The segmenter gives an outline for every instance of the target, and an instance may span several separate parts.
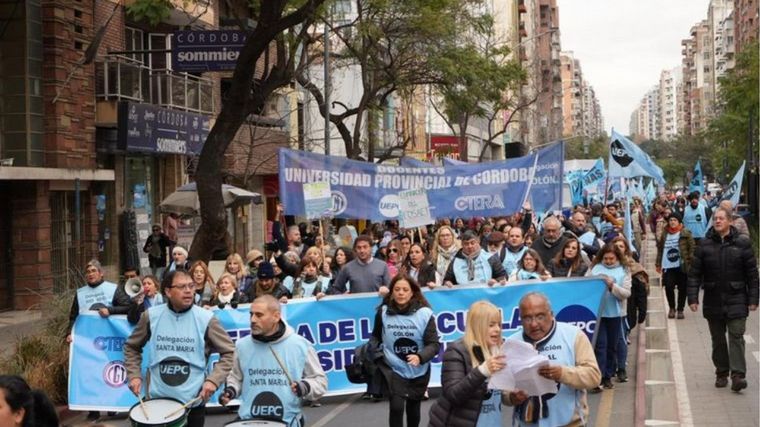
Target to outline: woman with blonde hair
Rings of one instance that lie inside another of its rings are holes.
[[[238,253],[232,253],[226,259],[224,272],[235,276],[240,292],[245,293],[249,289],[253,282],[253,278],[248,273],[247,267],[242,258]]]
[[[447,225],[442,225],[436,233],[432,246],[430,261],[434,264],[439,275],[444,276],[449,265],[453,260],[460,247],[457,235],[452,227]]]
[[[215,283],[211,275],[205,262],[201,261],[196,261],[191,266],[189,272],[195,285],[194,304],[202,307],[210,304],[210,302],[214,296]]]
[[[508,395],[502,395],[500,390],[488,389],[487,383],[491,375],[505,368],[506,360],[500,349],[503,341],[501,313],[497,307],[488,301],[481,300],[472,304],[467,314],[464,337],[450,344],[444,353],[441,374],[442,394],[430,409],[430,427],[455,426],[500,426],[502,417],[501,410],[502,403],[507,404]]]
[[[235,276],[229,273],[223,273],[218,280],[216,286],[216,292],[211,302],[212,306],[217,305],[220,309],[224,309],[228,304],[232,309],[237,308],[238,304],[248,303],[248,300],[245,294],[239,291]]]

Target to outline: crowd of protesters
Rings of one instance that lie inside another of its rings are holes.
[[[635,198],[626,216],[626,203],[593,204],[537,217],[527,203],[520,212],[505,217],[440,219],[435,225],[411,230],[401,229],[396,221],[370,224],[354,238],[350,247],[340,246],[335,239],[321,237],[315,224],[286,224],[281,206],[272,222],[272,240],[263,248],[227,256],[223,273],[214,279],[204,261],[188,259],[188,252],[156,225],[144,245],[153,274],[141,277],[143,291],[130,299],[121,287],[104,280],[101,264],[94,260],[87,264],[86,284],[72,304],[71,323],[82,310],[95,309],[104,317],[113,314],[128,314],[129,321],[136,324],[144,311],[165,302],[160,286],[162,275],[182,270],[191,277],[195,307],[228,309],[268,296],[282,304],[291,299],[355,293],[378,293],[383,299],[376,312],[372,340],[382,350],[389,328],[413,325],[417,350],[399,355],[386,347],[377,374],[369,384],[363,399],[390,399],[390,426],[403,425],[404,413],[409,427],[419,424],[420,400],[425,399],[431,359],[438,353],[439,340],[431,310],[421,290],[472,284],[507,286],[518,281],[591,276],[602,276],[607,288],[601,307],[594,352],[599,376],[591,375],[577,383],[595,393],[614,387],[612,380],[628,382],[626,367],[628,336],[632,328],[645,321],[650,278],[638,259],[645,239],[657,239],[657,270],[662,273],[671,318],[683,319],[686,302],[696,311],[699,287],[704,286],[707,300],[709,287],[720,281],[709,268],[714,263],[723,242],[738,243],[743,262],[735,281],[734,317],[723,319],[716,315],[727,302],[721,302],[720,291],[704,305],[715,343],[728,330],[730,343],[718,347],[716,386],[724,386],[730,373],[734,391],[746,387],[743,364],[735,361],[743,326],[736,320],[757,307],[758,294],[756,265],[744,256],[753,249],[746,246],[747,224],[722,202],[715,215],[698,193],[685,198],[665,193],[647,207]],[[480,388],[490,371],[503,368],[503,362],[482,343],[478,354],[470,347],[489,337],[477,335],[466,338],[462,348],[450,347],[465,366],[457,368],[456,381],[469,378],[447,397],[448,410],[458,400],[477,415],[487,400],[519,406],[532,400],[518,393],[495,395]],[[625,218],[631,218],[631,242],[625,238]],[[482,365],[480,378],[472,378],[471,367]],[[482,307],[484,325],[488,324],[489,307]],[[550,303],[540,300],[527,302],[542,308]],[[316,398],[307,404],[320,405]],[[571,417],[580,423],[583,417]]]

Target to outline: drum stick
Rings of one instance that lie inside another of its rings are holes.
[[[276,352],[270,344],[269,348],[277,362],[283,371],[289,382],[290,385],[294,382],[288,373],[288,371]]]
[[[139,402],[140,407],[142,412],[146,419],[147,420],[149,420],[149,416],[145,407],[144,404],[143,400],[141,396],[138,396]]]
[[[168,419],[179,413],[184,410],[191,405],[201,399],[201,396],[198,396],[193,399],[189,401],[176,410],[169,414],[164,417],[164,419]]]

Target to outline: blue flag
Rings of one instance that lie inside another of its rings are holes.
[[[606,176],[604,166],[604,161],[600,158],[595,162],[593,167],[583,176],[583,186],[587,188],[597,186],[600,181],[604,180]]]
[[[656,193],[654,189],[653,181],[651,180],[650,180],[646,188],[645,193],[645,198],[647,207],[651,206],[652,202],[656,199]]]
[[[565,144],[563,140],[543,148],[537,151],[538,156],[536,166],[533,182],[530,189],[530,199],[534,212],[539,213],[543,213],[555,210],[560,210],[562,207],[562,180],[564,169],[564,158]]]
[[[730,183],[728,187],[721,197],[721,201],[726,200],[730,200],[734,209],[739,202],[743,181],[743,177],[745,169],[746,161],[743,163]]]
[[[705,194],[704,179],[701,164],[701,160],[698,160],[694,168],[692,177],[689,186],[689,193],[696,191],[703,195]]]
[[[631,214],[630,197],[625,197],[625,214],[624,231],[625,237],[628,242],[630,251],[636,252],[635,246],[633,244],[632,221],[634,220]]]
[[[583,191],[584,189],[583,178],[586,172],[582,171],[573,171],[567,178],[569,184],[571,197],[571,202],[572,206],[583,205]]]
[[[657,166],[645,152],[629,139],[613,130],[609,147],[609,160],[608,172],[611,178],[616,177],[630,178],[642,176],[649,176],[664,184],[665,182],[662,169]]]

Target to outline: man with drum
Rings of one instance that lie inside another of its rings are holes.
[[[327,379],[314,348],[308,341],[283,322],[279,301],[270,295],[264,295],[255,299],[250,308],[251,314],[251,336],[238,340],[236,344],[236,355],[232,370],[226,381],[227,385],[219,400],[224,406],[232,399],[238,397],[241,401],[238,413],[242,420],[252,419],[269,420],[283,426],[300,427],[304,426],[304,419],[301,413],[301,398],[311,402],[318,399],[325,393],[327,386]]]
[[[144,312],[124,347],[125,364],[128,376],[130,390],[139,397],[143,391],[143,380],[141,376],[142,352],[145,347],[149,349],[147,366],[148,386],[145,394],[151,399],[164,398],[175,399],[190,408],[187,423],[188,427],[203,427],[205,411],[204,404],[224,381],[231,369],[234,358],[234,345],[212,312],[194,305],[195,286],[189,273],[180,269],[167,273],[160,285],[168,303],[152,307]],[[204,374],[209,355],[215,352],[219,353],[219,359],[207,378]],[[163,418],[168,415],[162,413],[154,416]]]

